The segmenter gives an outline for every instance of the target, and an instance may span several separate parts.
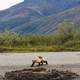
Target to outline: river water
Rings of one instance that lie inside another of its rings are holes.
[[[10,53],[12,54],[8,53],[1,53],[0,56],[0,66],[6,66],[19,65],[30,65],[32,62],[33,57],[41,55],[39,56],[41,56],[45,57],[47,60],[49,64],[80,64],[80,52],[44,52],[42,53],[36,52],[34,53],[19,53],[21,54],[17,53]]]

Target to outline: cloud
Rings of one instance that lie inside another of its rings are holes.
[[[25,0],[0,0],[0,10],[2,10],[10,7],[23,1]]]

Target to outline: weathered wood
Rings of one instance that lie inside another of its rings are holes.
[[[79,75],[78,75],[75,73],[74,73],[67,71],[59,71],[55,69],[49,70],[48,70],[45,68],[29,68],[31,69],[26,69],[17,71],[7,72],[5,75],[5,80],[80,80]]]

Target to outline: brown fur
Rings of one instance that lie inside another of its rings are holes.
[[[39,56],[35,57],[32,61],[32,63],[31,67],[33,67],[35,63],[38,63],[39,66],[44,64],[44,63],[48,64],[47,60],[45,60],[45,58],[41,56]]]

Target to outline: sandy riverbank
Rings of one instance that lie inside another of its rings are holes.
[[[38,55],[45,57],[47,60],[49,64],[48,66],[42,66],[40,67],[48,68],[52,69],[50,68],[61,70],[68,70],[79,74],[80,76],[80,52],[51,52],[53,53],[47,52],[48,53],[45,52],[43,53],[31,53],[27,54],[29,53],[25,54],[22,53],[18,54],[19,53],[11,54],[5,54],[7,53],[3,54],[0,54],[0,74],[3,75],[7,72],[11,71],[20,70],[26,68],[30,68],[30,66],[32,62],[33,57],[36,56],[40,56]]]

